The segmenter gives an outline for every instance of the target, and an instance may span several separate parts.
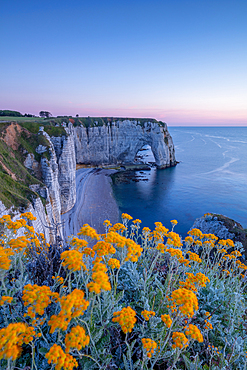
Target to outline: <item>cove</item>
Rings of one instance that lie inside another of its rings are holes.
[[[149,171],[139,171],[135,173],[135,179],[126,182],[113,183],[113,192],[121,212],[125,212],[134,217],[142,220],[142,226],[147,226],[153,229],[155,221],[161,221],[165,226],[171,228],[170,220],[175,219],[179,222],[175,229],[181,236],[185,237],[187,232],[192,226],[195,219],[209,212],[225,215],[239,222],[243,227],[247,229],[247,127],[168,127],[174,142],[176,159],[180,162],[177,166],[161,170],[154,168]],[[144,160],[149,161],[152,153],[144,151]]]

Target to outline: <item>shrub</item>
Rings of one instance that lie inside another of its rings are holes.
[[[30,213],[24,213],[19,220],[12,221],[10,216],[4,216],[0,221],[3,226],[0,250],[1,311],[0,322],[0,354],[1,368],[15,369],[28,367],[35,369],[74,369],[173,369],[246,369],[247,334],[246,329],[246,266],[241,259],[241,245],[228,240],[219,240],[212,234],[203,234],[197,229],[190,230],[184,242],[174,230],[176,220],[171,221],[172,226],[170,231],[159,222],[155,223],[155,229],[141,228],[141,222],[126,214],[122,214],[122,222],[112,226],[109,220],[104,221],[105,234],[99,235],[88,225],[83,225],[78,235],[70,238],[66,248],[51,246],[46,242],[42,234],[37,234],[29,224],[33,217]]]

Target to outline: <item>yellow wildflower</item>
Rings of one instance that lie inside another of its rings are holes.
[[[80,271],[82,266],[84,270],[87,270],[86,266],[83,261],[82,258],[83,254],[80,252],[76,250],[70,250],[62,252],[60,257],[63,262],[62,261],[62,266],[64,266],[70,270],[75,271]]]
[[[161,315],[161,320],[165,323],[168,328],[170,328],[172,323],[172,320],[169,314],[163,314],[165,315]]]
[[[127,230],[127,227],[121,223],[117,223],[114,225],[110,228],[109,227],[109,232],[115,232],[120,231],[118,232],[122,233]]]
[[[4,305],[6,303],[11,303],[13,299],[13,297],[7,296],[2,296],[0,302],[0,306]]]
[[[131,239],[126,239],[127,253],[127,257],[126,255],[125,261],[131,260],[132,262],[136,262],[138,261],[138,257],[140,257],[143,250],[140,246]]]
[[[147,322],[148,320],[149,322],[149,320],[151,316],[155,316],[155,312],[153,311],[143,310],[141,313],[141,314]]]
[[[27,314],[25,314],[25,316],[29,316],[34,319],[36,313],[43,316],[45,308],[51,303],[51,298],[53,298],[57,299],[59,295],[57,294],[59,293],[53,293],[48,286],[42,286],[27,284],[24,288],[23,292],[23,296],[22,298],[25,306],[31,305],[28,309]]]
[[[173,331],[172,338],[174,342],[174,344],[172,346],[174,349],[177,348],[183,349],[181,348],[186,347],[188,346],[188,340],[184,334],[180,332],[174,332]]]
[[[72,328],[70,332],[71,333],[66,334],[65,341],[66,350],[64,351],[68,354],[71,348],[76,348],[77,350],[81,350],[81,348],[87,346],[89,343],[90,339],[88,335],[86,335],[85,329],[82,327],[78,325],[77,326]]]
[[[48,325],[51,326],[50,333],[54,333],[54,332],[58,327],[62,330],[66,330],[72,318],[78,317],[83,315],[89,304],[89,302],[84,299],[84,292],[78,289],[74,289],[70,294],[58,300],[61,306],[61,312],[57,315],[52,315],[49,321],[48,320]]]
[[[117,316],[112,319],[113,322],[118,322],[121,327],[122,330],[125,334],[132,331],[137,320],[136,317],[136,312],[129,306],[126,308],[124,308],[120,311],[115,312],[114,311],[113,316]]]
[[[64,370],[73,370],[74,367],[78,367],[78,363],[77,362],[71,355],[67,354],[65,354],[61,347],[59,345],[55,344],[50,348],[50,349],[48,353],[44,356],[47,358],[49,364],[54,363],[52,364],[56,364],[55,368],[56,370],[60,370],[64,367]]]
[[[139,224],[143,222],[139,219],[136,219],[131,222],[134,224]]]
[[[34,333],[33,328],[29,327],[23,323],[11,323],[5,328],[0,329],[0,359],[6,358],[5,359],[14,361],[20,356],[21,352],[21,345],[24,343],[28,343],[33,340],[33,335],[30,333]],[[25,333],[28,335],[25,337]]]
[[[146,351],[147,353],[147,357],[150,358],[151,358],[154,353],[154,352],[157,347],[157,343],[153,340],[152,340],[149,338],[142,338],[142,341],[141,339],[143,346],[143,347]]]
[[[202,262],[201,258],[198,256],[199,255],[190,251],[188,251],[189,256],[189,260],[194,261],[200,263]]]
[[[159,243],[156,247],[156,249],[160,251],[162,253],[166,252],[165,251],[165,245],[163,243]]]
[[[108,276],[106,273],[107,271],[107,267],[102,263],[98,262],[97,261],[92,269],[93,272],[92,277],[93,282],[88,283],[87,286],[90,292],[94,292],[98,294],[103,290],[107,291],[111,290],[111,287]]]
[[[96,251],[97,255],[101,257],[101,256],[105,256],[109,254],[115,254],[116,250],[111,244],[104,241],[99,241],[93,246],[93,250]]]
[[[126,213],[122,213],[122,217],[121,215],[122,219],[131,220],[134,218]]]
[[[191,291],[184,288],[180,288],[172,292],[172,300],[173,300],[175,304],[179,306],[179,311],[184,315],[190,317],[192,317],[194,314],[198,309],[198,301],[196,295]]]
[[[76,235],[81,235],[91,237],[89,238],[94,239],[99,240],[100,238],[95,229],[88,225],[89,224],[84,224],[82,228],[81,226],[80,232]]]
[[[120,269],[120,261],[118,259],[112,258],[108,261],[108,265],[113,269]]]
[[[203,337],[200,330],[199,330],[197,326],[190,324],[189,325],[189,326],[185,328],[185,333],[186,335],[191,337],[192,339],[196,340],[200,343],[204,342],[203,341]]]

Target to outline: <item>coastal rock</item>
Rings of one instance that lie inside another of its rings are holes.
[[[208,234],[206,233],[211,233],[215,235],[220,239],[231,239],[235,242],[241,242],[245,251],[245,256],[247,259],[247,231],[243,228],[241,224],[223,215],[208,213],[202,217],[195,220],[194,224],[193,224],[192,228],[196,228],[200,229],[203,233]]]
[[[58,180],[60,188],[60,192],[61,212],[64,213],[70,210],[74,205],[76,201],[76,183],[75,179],[76,175],[76,161],[74,141],[74,134],[73,127],[71,123],[69,123],[68,127],[65,128],[67,136],[56,137],[52,136],[51,139],[56,153],[58,166]]]
[[[76,159],[77,163],[96,165],[120,164],[133,163],[138,152],[144,145],[150,145],[152,151],[157,165],[160,169],[172,166],[176,164],[174,147],[172,139],[165,123],[161,125],[157,122],[150,122],[148,121],[141,125],[136,121],[124,120],[123,122],[118,121],[111,124],[95,127],[86,127],[82,126],[74,128],[75,134],[74,133],[75,141]]]

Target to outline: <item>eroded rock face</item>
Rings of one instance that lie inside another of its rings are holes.
[[[66,128],[67,136],[57,137],[51,137],[51,140],[54,146],[57,158],[58,168],[58,180],[60,188],[60,192],[61,212],[64,213],[70,210],[74,206],[76,199],[76,183],[75,179],[76,175],[76,160],[74,142],[74,133],[72,124],[70,123],[68,127]]]
[[[156,164],[159,168],[165,168],[176,164],[174,147],[173,142],[166,125],[162,126],[155,122],[146,122],[142,126],[136,121],[126,120],[122,122],[118,121],[107,126],[93,127],[75,127],[74,131],[76,155],[76,159],[77,163],[100,165],[133,163],[137,152],[145,145],[150,145],[155,158]]]

